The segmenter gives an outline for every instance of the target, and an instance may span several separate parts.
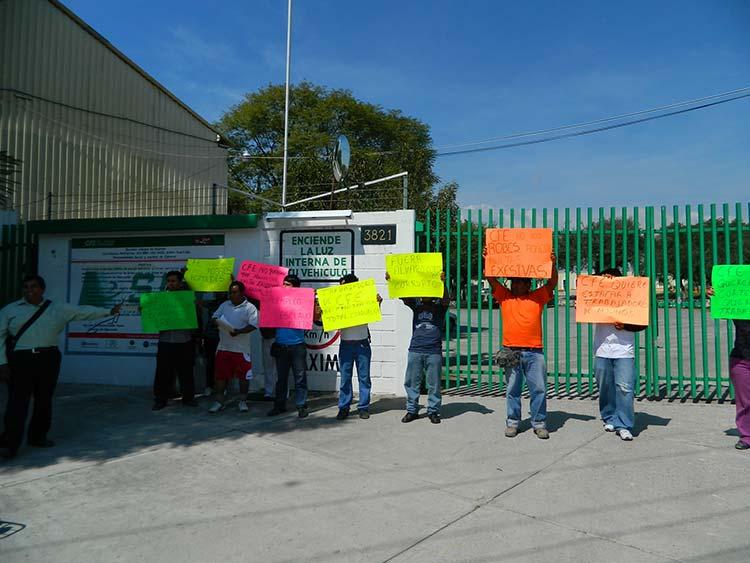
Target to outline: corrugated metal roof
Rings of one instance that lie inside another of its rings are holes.
[[[206,127],[212,130],[217,136],[217,141],[226,146],[230,146],[230,142],[208,122],[194,111],[169,90],[134,62],[94,29],[58,0],[46,0],[74,21],[87,32],[113,52],[118,57],[123,61],[130,66],[144,78],[154,85]]]

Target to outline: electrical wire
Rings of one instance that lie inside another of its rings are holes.
[[[744,98],[750,97],[750,93],[701,105],[654,116],[647,117],[622,123],[581,131],[543,138],[500,145],[495,146],[444,152],[438,152],[435,157],[459,155],[497,150],[516,147],[543,143],[567,138],[571,138],[624,127],[636,124],[663,118],[681,114],[701,109],[726,103]]]
[[[750,87],[745,87],[723,93],[675,103],[650,109],[585,122],[528,132],[514,134],[458,144],[437,146],[433,149],[438,150],[471,146],[493,142],[538,135],[570,129],[575,129],[601,123],[613,121],[675,108],[686,105],[690,105],[706,101],[733,95],[740,93],[750,92]]]

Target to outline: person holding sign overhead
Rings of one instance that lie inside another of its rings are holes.
[[[507,414],[505,436],[511,438],[516,436],[522,416],[521,393],[524,379],[528,385],[531,402],[531,424],[536,436],[541,439],[549,439],[549,433],[546,427],[546,363],[543,347],[541,317],[546,304],[553,299],[558,281],[555,254],[551,253],[548,258],[551,262],[550,277],[546,284],[532,291],[530,277],[510,277],[511,286],[510,290],[500,283],[496,277],[488,277],[488,281],[493,291],[492,295],[501,308],[503,351],[508,351],[516,360],[505,369],[507,379],[506,400]],[[487,259],[487,246],[482,254]]]
[[[370,334],[368,324],[361,324],[354,326],[341,326],[340,333],[341,342],[339,348],[340,383],[337,420],[344,420],[349,416],[353,395],[352,381],[354,365],[356,363],[359,384],[358,415],[360,419],[369,419],[369,409],[371,388],[370,369],[371,357]],[[339,278],[340,286],[359,282],[358,276],[351,273]],[[382,302],[382,297],[375,292],[375,297],[370,296],[366,297],[373,300],[366,306],[370,308]],[[315,318],[316,323],[320,321],[324,312],[320,305],[316,305]],[[345,306],[350,312],[353,308],[351,302],[347,302]],[[323,300],[321,291],[321,301]]]
[[[441,423],[440,412],[441,402],[440,375],[442,364],[442,342],[445,331],[445,319],[450,303],[450,297],[447,289],[444,285],[442,298],[426,297],[401,297],[402,302],[413,311],[413,332],[409,347],[404,386],[407,396],[406,413],[400,422],[408,423],[419,418],[419,398],[422,379],[424,373],[428,390],[427,412],[428,417],[433,424]],[[443,283],[445,278],[444,272],[440,272],[439,279]],[[387,271],[384,278],[388,281],[392,278]]]
[[[248,412],[246,398],[252,371],[250,332],[256,330],[258,323],[258,313],[256,307],[246,299],[244,283],[234,280],[229,286],[229,300],[223,302],[212,315],[212,321],[219,330],[219,344],[216,352],[214,377],[216,394],[215,401],[209,409],[209,413],[216,413],[224,409],[225,393],[227,382],[235,378],[239,379],[241,398],[238,406],[239,412]]]
[[[635,351],[635,333],[647,329],[645,325],[628,324],[621,321],[611,323],[596,323],[594,340],[595,360],[595,375],[599,391],[599,408],[605,432],[615,432],[624,442],[633,440],[632,430],[634,422]],[[623,277],[618,268],[609,268],[602,271],[600,275],[607,278]]]
[[[194,329],[159,330],[159,336],[153,390],[155,399],[152,410],[157,411],[166,407],[169,399],[173,392],[175,375],[179,380],[183,406],[197,406],[194,396],[194,386],[193,371],[195,350],[194,339]],[[166,274],[166,291],[180,291],[185,289],[182,271],[171,271]],[[197,327],[197,314],[195,327]]]
[[[306,370],[307,350],[305,342],[305,330],[300,328],[288,328],[278,327],[276,331],[276,338],[274,344],[274,354],[276,359],[277,375],[275,390],[275,405],[266,415],[273,416],[286,412],[289,372],[292,371],[295,383],[295,405],[300,419],[308,416],[307,402],[307,374]],[[299,277],[293,274],[289,274],[284,278],[283,287],[300,288],[301,284]]]
[[[0,457],[14,458],[22,442],[30,401],[33,396],[34,402],[33,413],[29,424],[27,441],[30,446],[46,448],[55,445],[47,437],[52,417],[52,400],[60,370],[61,354],[57,346],[59,335],[69,321],[98,319],[120,314],[121,305],[117,304],[110,309],[90,306],[77,306],[43,299],[46,286],[43,277],[32,275],[23,279],[23,299],[12,303],[0,310],[0,382],[7,382],[9,391],[4,420],[5,429],[0,439]]]

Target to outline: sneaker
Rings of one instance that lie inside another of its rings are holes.
[[[262,399],[262,401],[266,402],[275,401],[275,396],[271,395],[264,395]]]
[[[534,428],[534,432],[539,439],[549,439],[549,432],[546,428],[542,427],[538,428]]]
[[[747,443],[741,440],[739,440],[735,445],[735,449],[740,450],[745,450],[750,449],[750,444]]]
[[[274,406],[267,414],[267,416],[275,416],[283,413],[286,412],[286,408],[278,406]]]
[[[337,413],[336,418],[338,420],[342,420],[346,419],[349,415],[349,409],[347,408],[340,408]]]
[[[512,438],[518,435],[518,428],[514,426],[506,426],[505,431],[505,436],[509,438]]]
[[[633,436],[631,432],[629,430],[625,429],[620,429],[616,431],[618,432],[617,433],[622,440],[625,441],[631,441],[633,440]]]
[[[604,423],[603,426],[605,432],[614,432],[615,428],[614,427],[611,423]]]
[[[208,410],[209,413],[217,413],[225,409],[225,408],[224,404],[220,403],[219,401],[215,401]]]
[[[402,423],[408,423],[418,419],[419,417],[418,413],[407,412],[401,420]]]
[[[248,412],[249,409],[246,401],[244,400],[240,400],[238,406],[239,413],[240,412]]]
[[[307,406],[297,407],[298,414],[298,418],[306,418],[309,414]]]
[[[207,386],[204,390],[203,395],[207,397],[208,397],[212,395],[214,391],[213,390],[210,386]]]
[[[441,422],[440,414],[436,412],[435,413],[431,413],[427,415],[431,423],[436,424],[440,424]]]
[[[152,408],[152,411],[158,411],[166,407],[168,402],[164,401],[155,401],[155,402]]]
[[[358,410],[358,415],[360,419],[369,419],[370,417],[369,412],[366,410]]]

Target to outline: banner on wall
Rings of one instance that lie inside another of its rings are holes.
[[[142,332],[139,308],[140,296],[145,293],[157,292],[163,289],[167,272],[184,268],[187,260],[218,258],[224,256],[224,235],[202,235],[111,237],[80,238],[71,240],[69,275],[69,302],[109,308],[118,303],[123,303],[120,316],[94,321],[75,321],[68,324],[66,336],[66,354],[155,355],[159,335]]]

